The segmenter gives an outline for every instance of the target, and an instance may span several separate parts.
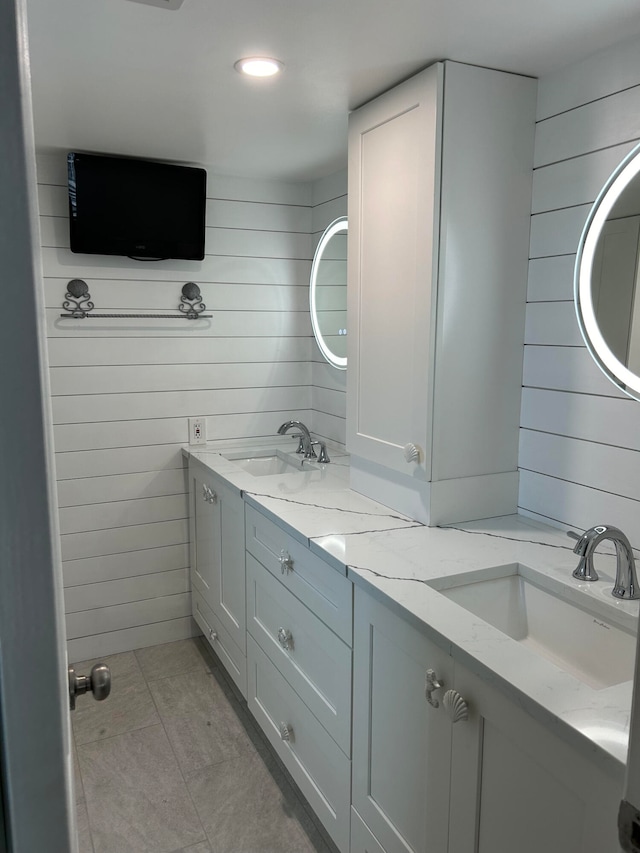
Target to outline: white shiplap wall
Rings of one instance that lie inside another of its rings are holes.
[[[573,268],[578,241],[590,207],[612,170],[640,139],[640,42],[635,40],[599,54],[539,81],[529,275],[519,461],[521,471],[519,504],[522,511],[560,525],[583,529],[601,522],[623,527],[636,547],[640,547],[640,405],[617,390],[596,367],[581,339],[573,306]]]
[[[186,483],[180,446],[187,441],[187,417],[206,415],[209,439],[273,435],[280,423],[293,416],[311,422],[312,395],[311,330],[308,314],[308,282],[312,249],[311,186],[208,176],[206,259],[201,262],[173,261],[140,264],[127,259],[70,254],[68,244],[65,156],[39,156],[38,171],[45,290],[69,651],[73,661],[186,637],[192,633],[188,571],[189,562]],[[97,311],[175,313],[183,283],[192,280],[199,284],[212,320],[59,320],[59,313],[68,280],[77,277],[86,279]]]
[[[322,355],[314,340],[312,346],[312,429],[317,435],[344,445],[346,441],[346,371],[341,371],[328,364]],[[332,221],[341,216],[347,215],[347,171],[344,170],[317,181],[312,186],[312,246],[314,250],[324,230]]]

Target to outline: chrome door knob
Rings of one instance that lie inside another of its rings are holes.
[[[109,667],[103,663],[98,663],[93,666],[89,676],[76,675],[74,666],[68,666],[68,677],[69,689],[70,709],[75,710],[76,697],[87,692],[92,692],[94,697],[97,701],[101,701],[105,699],[109,696],[111,688],[111,675]]]
[[[280,554],[279,559],[281,567],[281,572],[284,576],[284,574],[293,571],[293,560],[287,551],[283,549]]]

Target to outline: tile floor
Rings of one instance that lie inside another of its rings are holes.
[[[204,640],[197,638],[101,658],[111,667],[113,692],[106,701],[99,703],[82,696],[72,717],[75,752],[76,792],[80,853],[315,853],[336,853],[336,849],[317,824],[306,802],[266,740]],[[78,673],[87,673],[94,661],[75,664]]]

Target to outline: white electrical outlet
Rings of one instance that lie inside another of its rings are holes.
[[[202,417],[193,417],[188,419],[189,433],[189,445],[201,445],[206,444],[206,418]]]

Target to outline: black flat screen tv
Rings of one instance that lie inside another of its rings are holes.
[[[206,191],[206,173],[204,169],[137,159],[71,152],[67,156],[69,198],[70,248],[73,253],[82,253],[127,256],[136,259],[177,259],[200,260],[204,259]]]

